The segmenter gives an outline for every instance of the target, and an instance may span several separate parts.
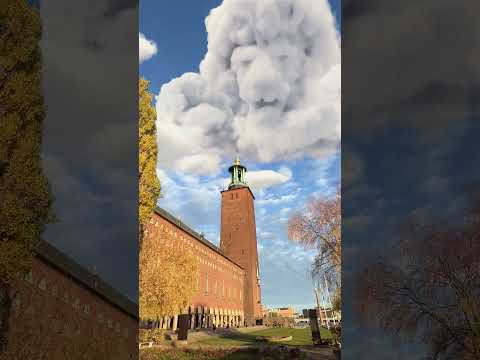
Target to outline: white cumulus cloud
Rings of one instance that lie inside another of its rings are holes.
[[[253,171],[245,173],[246,180],[249,186],[256,190],[264,189],[270,187],[282,184],[287,182],[291,179],[292,175],[291,170],[283,166],[279,171],[267,170]]]
[[[163,150],[159,155],[159,165],[178,170],[189,170],[199,174],[205,174],[220,166],[222,159],[232,157],[236,153],[253,161],[268,162],[308,156],[317,158],[330,155],[337,151],[340,138],[340,42],[333,15],[327,0],[224,0],[220,6],[211,10],[205,21],[208,38],[207,52],[200,64],[200,73],[187,73],[162,86],[156,103],[158,140]],[[203,160],[200,164],[195,161],[200,153]]]
[[[156,43],[152,40],[147,39],[143,33],[139,33],[139,62],[140,64],[154,56],[157,52],[157,47]]]

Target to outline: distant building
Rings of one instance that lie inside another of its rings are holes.
[[[335,311],[331,308],[321,307],[317,313],[318,315],[319,313],[319,320],[321,325],[327,326],[332,325],[339,324],[341,320],[341,316],[340,313]]]
[[[295,311],[293,308],[289,307],[281,307],[277,308],[265,308],[263,311],[264,316],[266,317],[272,314],[275,316],[287,318],[295,318]]]
[[[280,307],[282,308],[273,309],[282,317],[286,317],[293,318],[295,312],[293,308],[289,307]]]

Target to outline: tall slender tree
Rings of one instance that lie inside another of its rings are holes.
[[[1,1],[0,8],[0,193],[0,349],[4,349],[7,336],[11,303],[15,295],[12,284],[17,279],[29,271],[36,243],[44,230],[47,223],[53,220],[51,207],[53,201],[48,182],[43,172],[41,157],[42,129],[44,118],[44,104],[41,89],[41,54],[39,44],[41,36],[41,22],[38,10],[29,6],[25,0]]]
[[[139,83],[139,184],[139,237],[141,245],[143,237],[144,227],[151,217],[161,193],[160,183],[156,174],[157,158],[156,125],[155,127],[156,115],[155,109],[152,104],[152,95],[149,90],[149,82],[143,78],[140,78]]]
[[[169,237],[169,233],[161,233],[154,237],[146,236],[145,229],[152,216],[160,194],[160,184],[156,174],[157,156],[156,130],[155,126],[156,114],[152,102],[152,94],[148,91],[149,82],[141,77],[139,84],[139,238],[140,242],[139,255],[139,310],[141,319],[155,319],[163,316],[176,314],[186,306],[193,295],[198,274],[198,264],[190,249],[175,247],[175,239]]]

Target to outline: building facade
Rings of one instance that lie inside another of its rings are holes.
[[[341,315],[339,312],[335,311],[331,308],[326,307],[322,307],[318,309],[317,310],[317,314],[319,314],[319,318],[320,324],[327,327],[338,324],[341,322]]]
[[[233,326],[231,327],[244,326],[244,303],[245,271],[237,264],[230,259],[216,246],[164,209],[157,208],[145,231],[146,241],[159,241],[165,243],[169,242],[173,243],[172,250],[178,249],[182,246],[190,247],[197,258],[199,266],[199,273],[197,289],[189,307],[181,312],[190,314],[190,329],[200,328]],[[164,329],[176,330],[178,323],[178,314],[172,317],[165,317],[160,320],[159,326]]]
[[[191,330],[195,328],[252,326],[262,319],[255,220],[253,202],[254,198],[252,193],[244,181],[244,174],[246,170],[237,159],[235,163],[230,169],[232,180],[228,190],[221,192],[222,202],[221,235],[220,248],[214,245],[179,219],[163,209],[157,208],[145,230],[145,240],[173,244],[172,251],[186,246],[191,248],[199,263],[199,279],[196,291],[189,307],[181,312],[190,314],[190,324]],[[178,325],[178,314],[171,317],[165,317],[159,321],[158,326],[164,329],[176,330]]]
[[[135,359],[138,355],[137,337],[138,333],[138,306],[116,291],[99,278],[76,263],[47,242],[42,241],[39,245],[30,271],[23,280],[17,281],[12,287],[12,300],[7,343],[7,354],[14,355],[16,359],[105,359],[109,358],[122,359]]]
[[[269,309],[270,314],[271,313],[275,313],[279,316],[281,317],[294,318],[295,312],[295,310],[291,307],[282,307],[278,308],[275,308]]]

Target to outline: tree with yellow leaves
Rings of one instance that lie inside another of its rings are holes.
[[[153,214],[160,192],[160,184],[156,175],[157,151],[155,122],[156,116],[155,110],[152,104],[152,96],[148,89],[149,82],[141,77],[139,84],[139,223],[140,227],[139,232],[140,245],[139,258],[139,310],[141,319],[156,319],[164,316],[176,314],[186,306],[192,298],[198,270],[198,266],[195,258],[190,251],[175,246],[174,239],[170,239],[168,233],[161,233],[159,238],[145,237],[145,229]]]
[[[160,183],[156,175],[157,155],[156,130],[155,122],[156,118],[156,113],[152,103],[152,95],[149,90],[149,82],[141,77],[139,83],[139,232],[140,246],[142,241],[145,224],[150,220],[160,194]]]
[[[198,275],[198,264],[196,259],[189,249],[179,247],[175,239],[166,233],[161,233],[159,237],[145,237],[145,242],[140,255],[139,264],[140,279],[139,280],[139,308],[140,318],[153,320],[158,319],[164,316],[171,316],[182,312],[189,304],[191,299],[196,291],[195,287]]]
[[[41,22],[38,10],[30,7],[25,0],[1,1],[0,10],[0,170],[0,352],[5,347],[11,303],[15,295],[12,291],[11,283],[21,277],[30,269],[34,248],[47,223],[53,220],[51,209],[52,199],[49,184],[42,170],[41,151],[42,128],[44,117],[44,107],[41,89],[41,56],[39,42],[41,35]]]

